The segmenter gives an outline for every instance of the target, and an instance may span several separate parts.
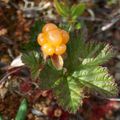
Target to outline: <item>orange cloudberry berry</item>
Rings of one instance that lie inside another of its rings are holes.
[[[65,45],[69,40],[69,33],[64,30],[61,30],[62,36],[62,41]]]
[[[43,53],[43,54],[52,56],[54,53],[54,48],[48,43],[47,43],[43,45],[41,49],[42,49]]]
[[[56,47],[55,50],[55,54],[58,55],[62,55],[66,50],[66,45],[64,44],[61,45]]]
[[[42,46],[43,45],[46,43],[47,43],[46,37],[44,33],[40,33],[38,36],[37,40],[38,44]]]
[[[42,32],[47,32],[58,28],[57,27],[55,24],[51,23],[48,23],[43,27]]]
[[[66,48],[67,50],[66,45],[69,40],[69,33],[64,30],[59,29],[56,25],[52,23],[49,23],[45,25],[42,30],[42,33],[39,34],[37,40],[38,44],[41,46],[41,49],[44,55],[47,56],[52,56],[54,54],[58,55],[62,55],[66,50]]]
[[[62,37],[61,33],[58,29],[54,29],[56,30],[49,31],[47,34],[46,38],[49,43],[54,46],[57,46],[61,44],[62,42]]]

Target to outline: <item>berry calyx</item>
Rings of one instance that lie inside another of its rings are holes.
[[[64,53],[66,50],[66,45],[64,44],[61,45],[56,47],[55,52],[56,55],[60,55]]]
[[[38,44],[42,46],[43,45],[46,43],[47,43],[47,41],[45,37],[45,34],[44,33],[40,33],[38,36],[37,40]]]
[[[43,45],[41,49],[42,49],[43,53],[43,54],[51,56],[54,54],[54,48],[48,43],[47,43]]]
[[[63,40],[62,38],[62,41],[65,45],[69,40],[69,36],[68,32],[64,31],[66,30],[61,30]]]
[[[55,46],[57,46],[61,44],[62,42],[62,37],[61,32],[57,29],[53,30],[48,32],[46,37],[48,42],[52,45]]]
[[[43,27],[42,32],[48,32],[52,30],[57,29],[57,26],[55,24],[51,23],[48,23]]]

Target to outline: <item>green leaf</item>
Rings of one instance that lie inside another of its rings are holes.
[[[67,57],[64,62],[64,66],[67,68],[68,72],[73,71],[78,67],[80,63],[79,58],[83,53],[84,55],[84,47],[85,49],[84,45],[85,46],[81,36],[82,35],[78,35],[74,33],[70,33],[70,39],[67,45]]]
[[[38,41],[31,41],[27,43],[25,43],[20,45],[20,51],[23,53],[28,52],[34,50],[38,50],[40,47],[37,42]]]
[[[81,15],[82,15],[85,10],[86,7],[84,3],[80,3],[76,5],[73,5],[71,8],[71,13],[72,19],[75,19]]]
[[[82,100],[84,95],[83,94],[83,88],[81,84],[77,81],[71,77],[69,76],[67,77],[63,77],[57,80],[55,84],[54,85],[54,90],[56,97],[57,95],[57,100],[60,106],[61,105],[64,109],[65,110],[67,110],[74,113],[78,110],[80,105],[82,105]]]
[[[88,41],[88,43],[84,41],[83,36],[82,38],[83,34],[81,33],[77,33],[73,32],[75,33],[70,33],[70,39],[67,45],[67,51],[68,57],[67,61],[71,66],[77,64],[78,66],[78,62],[75,61],[78,61],[79,58],[81,61],[87,58],[95,58],[101,51],[102,50],[106,52],[108,51],[106,50],[110,50],[111,52],[111,49],[103,50],[104,48],[106,49],[104,44],[100,43],[99,44],[95,42],[91,42],[89,43]],[[109,55],[111,56],[110,53]]]
[[[99,45],[96,50],[99,49],[99,54],[98,51],[96,56],[94,54],[96,53],[94,49],[88,56],[88,58],[83,59],[81,66],[84,67],[93,67],[98,65],[102,65],[103,64],[113,57],[114,55],[112,48],[108,45],[107,45],[103,47],[102,46],[102,50]],[[95,57],[91,57],[91,56],[95,56]]]
[[[24,98],[20,105],[19,109],[16,116],[15,120],[25,120],[27,115],[28,105],[26,98],[25,100]]]
[[[64,3],[60,2],[57,1],[59,0],[54,0],[54,4],[57,11],[61,16],[66,17],[69,15],[69,9]]]
[[[108,74],[107,68],[99,67],[101,66],[98,66],[94,67],[89,67],[85,69],[82,69],[78,71],[76,71],[71,75],[75,78],[78,79],[79,82],[90,89],[100,93],[101,94],[107,96],[112,96],[117,95],[118,92],[117,85],[116,86],[114,79],[113,81],[113,77]]]
[[[101,52],[101,50],[106,46],[104,44],[100,43],[99,44],[95,42],[89,42],[91,43],[87,43],[85,46],[85,49],[84,56],[82,57],[87,58],[93,58]]]
[[[24,53],[22,56],[22,62],[25,63],[26,66],[30,68],[31,72],[31,75],[33,79],[36,79],[39,75],[41,71],[42,67],[42,58],[39,52],[35,51],[31,51],[27,53]]]
[[[99,62],[96,64],[100,65],[106,62],[114,56],[114,54],[112,48],[108,45],[106,45],[95,58],[95,62]]]
[[[102,49],[103,49],[105,45],[101,44],[102,43],[97,44],[92,42],[91,43],[87,43],[83,40],[82,35],[83,34],[77,33],[73,32],[75,33],[70,33],[70,39],[67,45],[67,59],[65,61],[65,67],[67,67],[67,69],[72,70],[70,69],[75,70],[76,70],[76,69],[84,59],[89,58],[93,58],[100,53]]]
[[[70,24],[68,23],[62,23],[62,21],[59,25],[60,28],[65,30],[68,31],[69,31],[70,27]]]
[[[0,120],[3,120],[2,114],[0,112]]]
[[[40,88],[45,89],[51,89],[56,81],[58,79],[59,79],[62,74],[62,71],[61,70],[57,70],[52,66],[53,65],[47,64],[43,67],[45,68],[41,71],[40,78]]]
[[[82,28],[82,27],[81,23],[77,23],[75,26],[76,29],[78,30]]]

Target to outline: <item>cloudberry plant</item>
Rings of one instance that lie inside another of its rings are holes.
[[[49,23],[45,25],[42,30],[42,33],[39,34],[37,40],[38,43],[41,47],[41,49],[44,55],[48,56],[52,56],[53,54],[60,55],[64,54],[66,50],[66,45],[69,40],[69,33],[67,31],[59,29],[56,25],[52,23]]]
[[[58,24],[64,29],[62,30],[52,23],[45,24],[41,23],[41,25],[36,25],[39,29],[37,41],[41,48],[41,50],[44,56],[41,56],[40,52],[36,49],[27,53],[23,54],[22,59],[25,64],[31,69],[31,77],[35,79],[37,78],[40,79],[40,85],[39,83],[40,88],[46,90],[46,89],[53,90],[54,95],[55,95],[59,105],[63,107],[63,109],[74,113],[78,110],[80,105],[82,105],[84,98],[90,96],[86,96],[90,92],[101,95],[105,97],[109,97],[117,95],[118,91],[117,85],[114,81],[113,77],[108,74],[107,68],[103,67],[102,64],[109,60],[114,55],[112,48],[108,45],[101,43],[97,44],[91,41],[91,42],[84,41],[82,29],[81,27],[81,31],[75,26],[82,21],[76,19],[85,12],[85,7],[84,3],[80,3],[67,8],[68,5],[63,4],[63,2],[59,2],[58,0],[54,0],[55,6],[59,14],[63,16],[65,21]],[[63,55],[66,51],[66,56],[63,62]],[[46,58],[46,56],[51,56],[47,59],[43,59],[42,57]],[[69,33],[65,31],[65,29],[70,32]],[[84,28],[84,25],[80,26]],[[36,44],[35,48],[38,47]],[[61,69],[54,69],[59,68]],[[34,46],[34,44],[31,45]],[[43,61],[46,60],[46,62]],[[67,43],[67,48],[66,46]]]

